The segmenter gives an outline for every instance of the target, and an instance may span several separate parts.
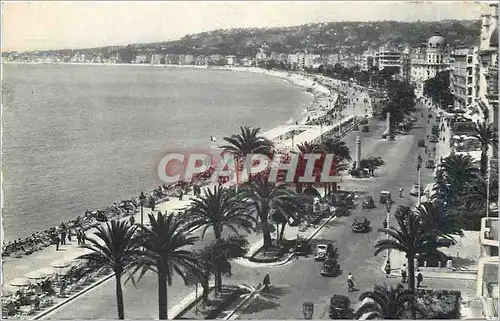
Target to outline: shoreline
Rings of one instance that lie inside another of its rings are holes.
[[[210,66],[184,65],[162,65],[140,64],[108,64],[86,63],[67,63],[45,62],[8,62],[5,64],[12,64],[39,65],[43,64],[50,65],[82,65],[129,66],[169,67],[176,68],[189,68],[209,70],[219,70],[260,74],[279,78],[304,90],[311,89],[307,92],[313,97],[305,108],[301,110],[299,116],[294,116],[290,119],[285,120],[279,125],[269,129],[267,131],[282,127],[283,126],[297,123],[301,125],[305,124],[308,120],[317,118],[322,116],[317,116],[317,112],[321,110],[321,102],[324,102],[326,94],[329,98],[331,91],[325,86],[315,81],[314,78],[308,75],[300,75],[293,72],[268,70],[255,67]],[[1,239],[3,248],[19,238],[18,236],[14,236],[7,238],[11,241],[5,242],[6,233],[2,233]],[[332,93],[333,102],[332,107],[337,99],[338,93]],[[32,235],[21,239],[21,242],[25,242],[32,238]],[[123,199],[134,199],[138,196],[132,196],[128,198]],[[34,233],[45,233],[41,230]],[[152,192],[147,193],[149,196]]]

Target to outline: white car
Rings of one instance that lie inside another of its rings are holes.
[[[423,193],[422,189],[419,184],[413,184],[413,186],[409,194],[413,196],[418,196],[419,192],[419,188],[420,190],[420,194],[423,194],[422,191]]]
[[[317,246],[316,253],[314,257],[315,260],[318,261],[324,260],[326,259],[327,245],[323,244],[318,244]]]

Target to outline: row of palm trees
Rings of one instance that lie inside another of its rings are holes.
[[[255,231],[259,225],[263,235],[264,248],[268,249],[273,246],[268,223],[271,217],[282,223],[281,236],[292,215],[303,215],[303,195],[283,184],[277,184],[269,181],[269,176],[259,174],[238,190],[217,186],[205,189],[202,194],[195,197],[180,217],[165,213],[149,214],[149,226],[138,224],[132,225],[126,221],[110,221],[106,225],[97,227],[95,238],[88,238],[88,243],[82,246],[90,251],[78,258],[91,261],[99,266],[111,269],[115,277],[118,318],[125,318],[122,285],[122,276],[127,276],[125,282],[129,280],[135,284],[148,272],[156,273],[158,281],[158,311],[159,319],[168,319],[168,285],[171,285],[175,273],[188,283],[194,280],[202,284],[206,297],[210,274],[214,275],[216,294],[222,290],[222,275],[231,273],[230,260],[244,256],[248,249],[248,242],[239,236],[240,230]],[[260,135],[260,128],[241,127],[241,133],[224,138],[227,143],[223,148],[227,152],[234,154],[236,159],[243,160],[246,155],[257,153],[272,157],[275,152],[273,143]],[[345,143],[335,139],[330,139],[321,144],[303,144],[298,146],[301,154],[314,152],[335,154],[339,164],[351,159],[348,148]],[[189,249],[199,238],[191,235],[190,230],[202,228],[202,239],[209,228],[213,230],[215,240],[201,251],[195,252]],[[224,228],[234,232],[236,236],[223,237]]]

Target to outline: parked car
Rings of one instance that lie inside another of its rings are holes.
[[[391,193],[390,191],[381,191],[380,194],[380,201],[379,199],[380,204],[385,204],[388,200],[392,202]]]
[[[435,168],[435,164],[434,160],[427,160],[425,166],[426,168],[431,169]]]
[[[362,208],[368,209],[375,208],[375,206],[373,198],[370,196],[364,196],[362,202]]]
[[[429,140],[429,142],[434,143],[438,143],[439,141],[438,137],[435,135],[430,135]]]
[[[350,308],[350,300],[347,296],[341,295],[335,295],[331,296],[329,310],[329,315],[330,319],[348,319],[352,320],[354,317],[354,310]]]
[[[324,262],[323,267],[320,273],[321,276],[334,276],[338,275],[340,271],[340,267],[336,259],[328,259]]]
[[[327,245],[325,244],[318,244],[316,248],[316,253],[314,257],[315,260],[318,261],[322,261],[326,259],[327,249]]]
[[[418,147],[423,148],[425,147],[425,141],[424,139],[420,139],[419,141],[418,139]]]
[[[421,186],[418,184],[413,184],[413,186],[409,194],[413,196],[418,196],[419,194],[419,189],[420,191],[421,196],[423,194],[423,190]]]
[[[352,231],[355,232],[369,232],[370,228],[370,223],[366,217],[355,217],[354,221],[352,225]]]
[[[368,125],[364,125],[362,128],[362,132],[369,132],[369,126]]]

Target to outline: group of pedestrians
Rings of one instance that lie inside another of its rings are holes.
[[[85,244],[85,236],[84,232],[80,229],[78,228],[74,229],[68,228],[67,229],[63,222],[59,228],[58,230],[54,231],[53,235],[52,236],[53,243],[54,243],[56,247],[56,251],[58,251],[61,245],[67,245],[66,240],[71,243],[72,239],[72,236],[75,235],[77,239],[78,245]]]
[[[400,271],[401,281],[402,283],[406,283],[408,282],[407,278],[408,274],[406,264],[403,264]],[[417,275],[415,276],[417,284],[417,287],[418,289],[423,281],[423,276],[420,270],[421,269],[417,269]],[[386,264],[386,277],[388,277],[390,273],[390,263]],[[389,273],[388,271],[389,269]]]

